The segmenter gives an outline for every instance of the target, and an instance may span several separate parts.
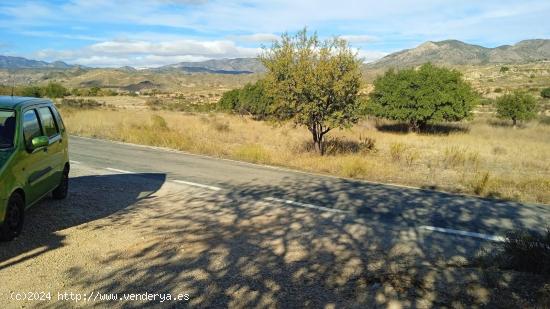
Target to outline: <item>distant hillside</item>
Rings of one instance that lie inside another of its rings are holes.
[[[177,70],[188,73],[207,73],[230,74],[260,73],[265,71],[264,67],[257,58],[236,58],[232,59],[215,59],[198,62],[185,62],[164,66],[155,70]]]
[[[550,40],[537,39],[535,40],[525,40],[511,46],[507,45],[491,48],[468,44],[457,40],[449,40],[437,42],[428,41],[415,48],[403,50],[386,56],[376,62],[370,63],[365,66],[368,69],[373,69],[388,68],[392,67],[399,68],[415,66],[428,62],[443,65],[476,65],[499,64],[518,64],[536,61],[546,60],[550,60]]]
[[[40,61],[27,59],[22,57],[2,56],[0,54],[0,69],[40,69],[44,68],[61,69],[66,69],[76,67],[65,63],[61,61],[57,61],[49,63],[44,61]]]

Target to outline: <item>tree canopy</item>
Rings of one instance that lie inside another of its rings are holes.
[[[535,98],[531,95],[527,93],[516,90],[516,91],[509,93],[503,95],[496,100],[497,116],[504,119],[512,119],[514,128],[517,124],[517,121],[526,120],[530,120],[536,116],[536,112],[537,102]]]
[[[273,98],[272,115],[280,121],[292,120],[295,124],[305,126],[311,133],[315,147],[320,154],[324,154],[323,143],[323,137],[332,129],[349,127],[358,121],[359,111],[358,95],[361,84],[361,60],[344,39],[333,38],[321,42],[315,33],[309,37],[306,28],[293,36],[285,34],[259,57],[266,69],[265,85],[268,92]]]
[[[474,106],[477,96],[475,92],[469,84],[463,80],[460,72],[424,63],[419,69],[407,69],[399,71],[390,70],[374,81],[374,90],[370,95],[370,100],[368,108],[370,113],[380,117],[407,122],[411,131],[420,131],[427,123],[447,121],[458,121],[469,117]]]

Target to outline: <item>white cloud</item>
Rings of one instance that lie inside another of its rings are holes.
[[[364,63],[367,63],[375,61],[389,54],[387,52],[377,51],[371,51],[361,50],[357,50],[357,53],[360,58],[362,58]]]
[[[376,37],[369,35],[343,35],[340,37],[346,40],[350,43],[366,43],[376,41],[377,39]]]
[[[226,40],[203,41],[184,39],[157,42],[151,41],[145,41],[119,40],[105,41],[90,45],[80,49],[68,50],[53,50],[49,49],[41,50],[35,53],[35,57],[46,60],[60,60],[72,63],[94,66],[116,67],[127,65],[146,67],[151,67],[185,61],[200,61],[208,59],[224,58],[253,57],[257,56],[261,50],[260,48],[250,48],[237,46],[234,42]]]

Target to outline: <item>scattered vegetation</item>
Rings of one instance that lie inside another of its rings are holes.
[[[29,97],[38,97],[59,98],[63,98],[69,94],[68,90],[60,84],[55,82],[51,82],[44,86],[38,86],[34,85],[28,86],[17,86],[13,87],[9,86],[0,86],[0,95],[11,95]]]
[[[146,101],[146,106],[150,109],[154,111],[163,110],[185,112],[209,112],[216,111],[217,107],[216,103],[205,104],[195,103],[190,102],[184,99],[180,99],[149,97]]]
[[[104,107],[107,106],[104,104],[92,99],[69,99],[65,98],[60,101],[57,105],[61,107],[70,108],[88,109],[92,109]]]
[[[418,132],[425,128],[428,123],[448,121],[458,121],[469,117],[476,101],[476,95],[470,85],[463,80],[460,72],[443,68],[436,67],[430,64],[426,64],[417,69],[409,69],[398,71],[390,70],[374,81],[374,91],[370,94],[369,111],[375,116],[401,121],[408,123],[410,131]]]
[[[108,89],[97,87],[92,87],[90,88],[73,88],[69,93],[73,96],[91,96],[95,97],[100,96],[100,97],[111,96],[116,96],[120,93],[112,89]]]

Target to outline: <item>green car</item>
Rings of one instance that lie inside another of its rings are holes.
[[[50,100],[22,97],[0,96],[0,240],[10,240],[19,235],[22,231],[25,210],[50,193],[57,199],[62,199],[67,196],[68,188],[68,176],[70,167],[68,153],[68,137],[62,120],[59,113]]]

